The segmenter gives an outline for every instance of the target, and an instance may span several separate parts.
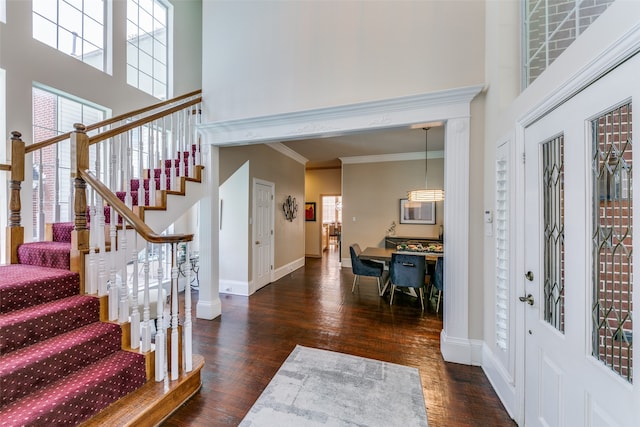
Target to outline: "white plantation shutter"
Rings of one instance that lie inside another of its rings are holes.
[[[500,153],[500,151],[508,151],[505,149],[499,149],[499,155],[496,165],[496,196],[495,219],[496,253],[496,275],[495,280],[496,288],[495,292],[496,316],[496,343],[499,348],[506,351],[509,346],[509,261],[509,224],[508,220],[509,216],[508,183],[508,162],[505,153]]]

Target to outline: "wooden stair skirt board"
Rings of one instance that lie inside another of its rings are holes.
[[[182,372],[177,380],[171,381],[166,379],[160,382],[148,381],[145,385],[111,405],[94,417],[79,425],[83,427],[100,427],[107,426],[116,427],[132,426],[139,427],[156,426],[170,415],[196,393],[201,389],[201,370],[204,365],[204,358],[200,355],[193,355],[193,370],[187,373]]]

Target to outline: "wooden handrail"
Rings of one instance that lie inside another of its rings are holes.
[[[129,223],[132,224],[133,228],[147,241],[151,243],[175,243],[189,241],[193,241],[193,234],[182,234],[162,235],[156,233],[130,209],[105,185],[89,170],[79,170],[80,175],[109,205]]]
[[[11,171],[11,165],[5,164],[0,164],[0,171]]]
[[[200,89],[153,105],[119,115],[91,125],[86,125],[86,131],[88,132],[111,124],[120,121],[129,117],[138,115],[184,99],[192,97],[202,92]],[[33,152],[69,138],[72,132],[71,131],[52,138],[33,144],[26,146],[25,151],[26,153]],[[193,104],[181,104],[184,106]]]
[[[200,103],[203,99],[199,97],[190,101],[146,117],[140,119],[117,128],[106,131],[94,136],[90,137],[89,145],[91,145],[113,137],[114,136],[156,120],[160,118],[184,109],[186,107]]]

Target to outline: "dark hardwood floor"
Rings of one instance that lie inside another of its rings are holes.
[[[439,349],[439,336],[442,326],[442,318],[431,311],[420,312],[419,301],[401,294],[390,308],[388,297],[378,297],[375,280],[364,277],[355,293],[350,293],[353,276],[350,269],[339,269],[337,250],[333,249],[322,259],[306,258],[306,266],[263,288],[250,297],[222,295],[222,316],[212,321],[194,320],[194,352],[205,356],[205,366],[202,372],[202,390],[164,422],[163,426],[237,426],[289,354],[297,344],[371,358],[418,368],[421,376],[429,426],[515,426],[480,368],[444,362]]]

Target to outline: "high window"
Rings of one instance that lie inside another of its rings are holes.
[[[44,224],[62,221],[69,221],[71,217],[71,205],[70,154],[69,139],[60,143],[49,146],[35,152],[33,158],[33,223],[34,237],[44,239]],[[94,124],[106,119],[106,110],[65,94],[41,87],[33,87],[32,92],[33,114],[33,142],[40,142],[72,130],[74,123]]]
[[[614,0],[524,0],[524,44],[523,48],[524,72],[524,87],[529,85],[581,34],[601,15]]]
[[[105,0],[32,0],[33,38],[38,40],[56,49],[80,60],[100,70],[105,71]]]
[[[160,99],[166,99],[168,95],[168,32],[169,8],[165,2],[158,0],[127,0],[127,83]]]

